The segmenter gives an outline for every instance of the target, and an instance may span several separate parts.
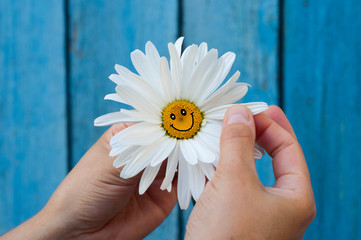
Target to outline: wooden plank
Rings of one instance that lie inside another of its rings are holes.
[[[152,1],[141,0],[131,1],[106,1],[96,0],[92,1],[81,0],[77,1],[69,1],[71,55],[70,56],[71,103],[72,149],[72,161],[74,165],[86,151],[106,129],[93,127],[93,122],[95,118],[103,114],[119,110],[121,104],[102,100],[106,94],[114,92],[115,85],[107,78],[110,74],[115,73],[114,64],[120,64],[134,71],[130,58],[130,53],[136,49],[144,50],[146,41],[150,40],[154,43],[162,55],[168,56],[167,49],[167,43],[176,40],[178,27],[177,0],[165,1],[160,0]],[[172,214],[148,239],[176,239],[178,232],[177,222],[178,218],[178,207]]]
[[[214,48],[218,49],[220,55],[230,51],[237,54],[236,60],[230,74],[232,74],[238,69],[241,73],[240,82],[245,82],[249,83],[253,86],[242,101],[246,102],[253,101],[264,101],[270,104],[278,104],[278,78],[277,74],[278,66],[278,1],[267,0],[263,1],[258,0],[256,1],[234,0],[225,2],[219,1],[199,0],[201,1],[184,0],[184,9],[183,26],[186,45],[187,44],[207,42],[210,48]],[[266,186],[273,186],[274,180],[272,169],[272,162],[269,157],[265,157],[256,161],[257,170],[261,180]],[[184,216],[185,224],[188,216]]]
[[[64,10],[62,1],[21,1],[1,0],[0,6],[0,125],[0,235],[19,224],[33,215],[43,207],[54,190],[66,174],[67,169],[65,89],[64,34]]]
[[[343,1],[290,1],[285,1],[284,12],[285,23],[284,36],[284,88],[286,113],[289,116],[304,150],[311,174],[314,192],[316,197],[317,213],[316,218],[306,233],[305,239],[360,239],[361,209],[360,199],[361,193],[360,157],[357,150],[361,148],[361,109],[359,105],[361,101],[361,84],[360,80],[361,72],[361,14],[361,2],[357,0]]]

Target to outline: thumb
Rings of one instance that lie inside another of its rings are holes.
[[[252,114],[248,108],[240,105],[234,105],[226,113],[223,124],[220,145],[220,160],[216,171],[220,171],[224,175],[232,179],[255,177],[258,179],[254,160],[255,125]]]

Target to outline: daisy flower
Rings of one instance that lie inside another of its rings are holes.
[[[204,188],[207,179],[212,180],[219,158],[219,144],[223,118],[226,111],[232,104],[242,98],[247,92],[249,84],[236,82],[240,75],[238,71],[222,85],[235,59],[235,53],[228,52],[219,58],[216,48],[209,51],[206,43],[188,46],[181,54],[183,36],[174,43],[169,43],[170,65],[166,58],[160,56],[156,48],[151,42],[147,42],[145,48],[145,54],[138,49],[131,53],[131,60],[138,74],[133,73],[123,66],[115,65],[116,74],[112,74],[109,78],[116,84],[116,93],[107,95],[105,99],[117,101],[132,106],[133,110],[124,109],[98,117],[94,122],[95,126],[104,126],[122,122],[132,122],[136,123],[113,136],[110,142],[111,149],[110,156],[116,157],[113,164],[116,168],[123,167],[119,176],[123,178],[130,178],[144,170],[139,185],[139,194],[144,194],[155,178],[163,161],[167,159],[166,172],[165,177],[161,185],[161,189],[171,191],[172,183],[176,171],[178,171],[178,180],[177,191],[179,204],[182,209],[186,209],[192,196],[197,201]],[[259,102],[243,103],[255,114],[265,111],[268,107],[266,103]],[[259,158],[265,153],[257,144],[254,150],[255,158]]]

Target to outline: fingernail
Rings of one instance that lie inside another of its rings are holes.
[[[249,120],[249,114],[246,108],[242,106],[232,106],[228,111],[228,117],[227,124],[230,124],[244,122],[248,122]]]

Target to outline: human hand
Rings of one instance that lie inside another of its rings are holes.
[[[278,107],[272,106],[265,112],[252,117],[248,109],[240,106],[234,106],[228,110],[224,120],[221,141],[220,161],[213,179],[207,184],[205,189],[195,206],[190,216],[187,226],[186,238],[193,239],[301,239],[307,227],[312,221],[315,216],[316,211],[314,198],[307,166],[303,153],[290,124],[282,111]],[[264,187],[258,179],[253,154],[254,144],[256,135],[258,144],[262,146],[273,159],[273,169],[276,181],[273,187]]]
[[[176,192],[176,185],[173,185],[171,192],[161,191],[160,187],[165,174],[165,168],[161,169],[157,177],[147,191],[142,195],[138,195],[138,186],[141,174],[129,179],[120,179],[120,170],[113,167],[113,158],[109,156],[110,149],[109,142],[113,135],[127,127],[127,124],[118,124],[111,127],[88,151],[60,185],[42,211],[28,221],[4,236],[4,239],[69,239],[73,238],[80,239],[139,239],[143,238],[156,228],[170,213],[177,201]]]

